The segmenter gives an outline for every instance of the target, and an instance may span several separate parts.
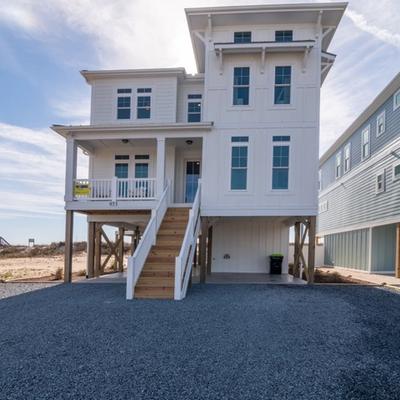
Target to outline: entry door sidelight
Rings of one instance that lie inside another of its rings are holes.
[[[200,161],[187,161],[186,164],[185,187],[185,203],[192,203],[196,194],[198,186],[198,180],[200,177]]]

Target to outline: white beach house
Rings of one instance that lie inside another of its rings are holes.
[[[97,276],[101,268],[100,245],[103,225],[117,226],[122,230],[141,229],[140,242],[128,264],[127,297],[163,297],[180,299],[185,296],[195,254],[197,238],[201,233],[200,246],[201,282],[214,273],[268,273],[267,257],[274,252],[284,254],[283,273],[288,273],[289,227],[296,225],[297,261],[301,256],[300,224],[304,224],[312,243],[315,236],[315,223],[318,207],[318,164],[320,88],[336,57],[327,51],[347,3],[319,3],[185,9],[198,71],[197,75],[188,75],[183,68],[87,71],[81,72],[92,89],[90,126],[52,126],[55,131],[66,138],[67,145],[65,205],[66,209],[66,281],[71,277],[73,212],[86,213],[88,221],[88,276]],[[89,155],[89,176],[83,178],[76,175],[78,146]],[[309,280],[312,281],[314,245],[309,245]]]

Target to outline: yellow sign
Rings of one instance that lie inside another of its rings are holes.
[[[86,183],[87,184],[75,184],[74,188],[74,192],[75,196],[89,196],[90,194],[90,185]]]

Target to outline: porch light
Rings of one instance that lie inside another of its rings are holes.
[[[127,139],[122,139],[122,141],[121,139],[122,143],[126,144],[130,141]]]
[[[186,141],[187,146],[188,145],[192,145],[193,144],[193,140],[189,140],[191,139],[187,140]]]

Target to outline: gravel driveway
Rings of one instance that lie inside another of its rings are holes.
[[[174,399],[252,400],[263,399],[336,399],[400,399],[400,294],[370,287],[338,286],[313,287],[246,285],[196,285],[182,302],[145,300],[128,302],[124,300],[125,286],[117,284],[86,285],[74,284],[53,286],[0,300],[0,399]]]

